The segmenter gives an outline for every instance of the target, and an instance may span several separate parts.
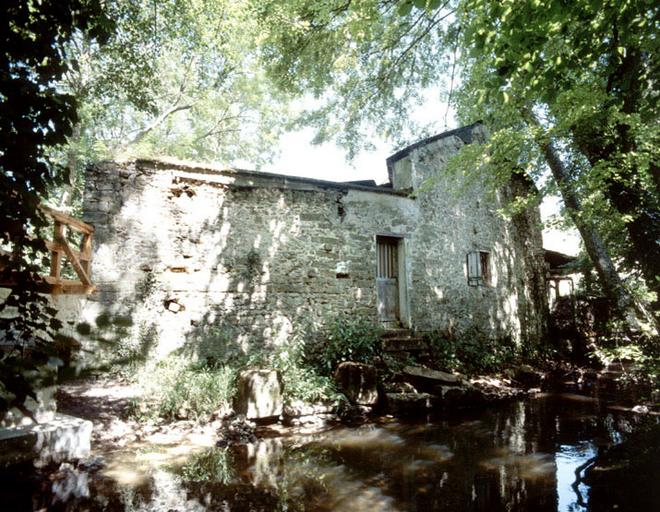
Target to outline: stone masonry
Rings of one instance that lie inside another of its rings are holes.
[[[463,145],[483,137],[483,128],[478,124],[428,139],[405,149],[389,158],[390,186],[330,182],[247,171],[205,168],[159,161],[108,162],[91,167],[87,173],[83,220],[95,226],[92,278],[99,290],[85,299],[63,296],[54,298],[72,328],[88,350],[88,358],[102,360],[128,358],[140,355],[159,358],[176,349],[210,356],[256,343],[285,344],[290,337],[341,313],[361,313],[377,319],[376,240],[380,234],[399,239],[401,325],[422,330],[440,329],[455,336],[481,334],[494,338],[510,338],[518,342],[535,342],[545,333],[545,285],[539,213],[535,208],[508,221],[496,212],[526,183],[513,183],[489,195],[479,183],[457,189],[453,181],[442,173],[443,166]],[[488,251],[491,278],[489,286],[467,286],[466,253],[476,250]]]

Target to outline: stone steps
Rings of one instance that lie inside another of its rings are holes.
[[[386,329],[383,333],[381,337],[384,339],[389,338],[403,338],[412,337],[412,332],[410,329],[402,328],[389,328],[391,329]]]
[[[420,337],[391,337],[382,339],[382,347],[384,352],[412,352],[427,351],[428,347],[425,341]]]
[[[428,351],[428,347],[423,338],[418,336],[415,336],[410,329],[400,328],[389,329],[384,332],[382,336],[382,347],[384,352],[417,352]]]

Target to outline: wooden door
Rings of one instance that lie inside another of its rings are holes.
[[[378,312],[380,320],[384,322],[395,322],[399,320],[399,294],[398,271],[398,239],[389,237],[377,237],[377,286]]]

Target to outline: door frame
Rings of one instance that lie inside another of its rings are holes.
[[[374,246],[376,258],[374,259],[375,269],[374,274],[377,278],[378,238],[388,238],[397,240],[397,254],[398,274],[397,279],[399,299],[399,320],[404,328],[411,328],[411,315],[409,299],[409,283],[411,275],[408,256],[409,246],[407,236],[399,233],[383,232],[379,232],[374,235]],[[378,291],[376,288],[376,296]]]

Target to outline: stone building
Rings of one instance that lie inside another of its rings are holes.
[[[423,331],[438,329],[451,336],[483,336],[525,343],[537,341],[545,332],[547,308],[540,220],[537,208],[506,221],[496,210],[529,185],[520,180],[489,194],[479,182],[457,188],[454,178],[442,172],[446,161],[464,145],[483,138],[483,128],[477,124],[425,139],[396,153],[387,160],[390,183],[381,187],[372,182],[339,183],[232,169],[213,169],[160,161],[107,162],[90,168],[87,173],[83,219],[95,226],[93,274],[98,290],[76,306],[84,321],[76,324],[77,335],[107,347],[119,358],[140,352],[163,355],[176,348],[211,351],[216,344],[284,343],[290,337],[341,313],[364,314],[389,326],[402,326]]]

